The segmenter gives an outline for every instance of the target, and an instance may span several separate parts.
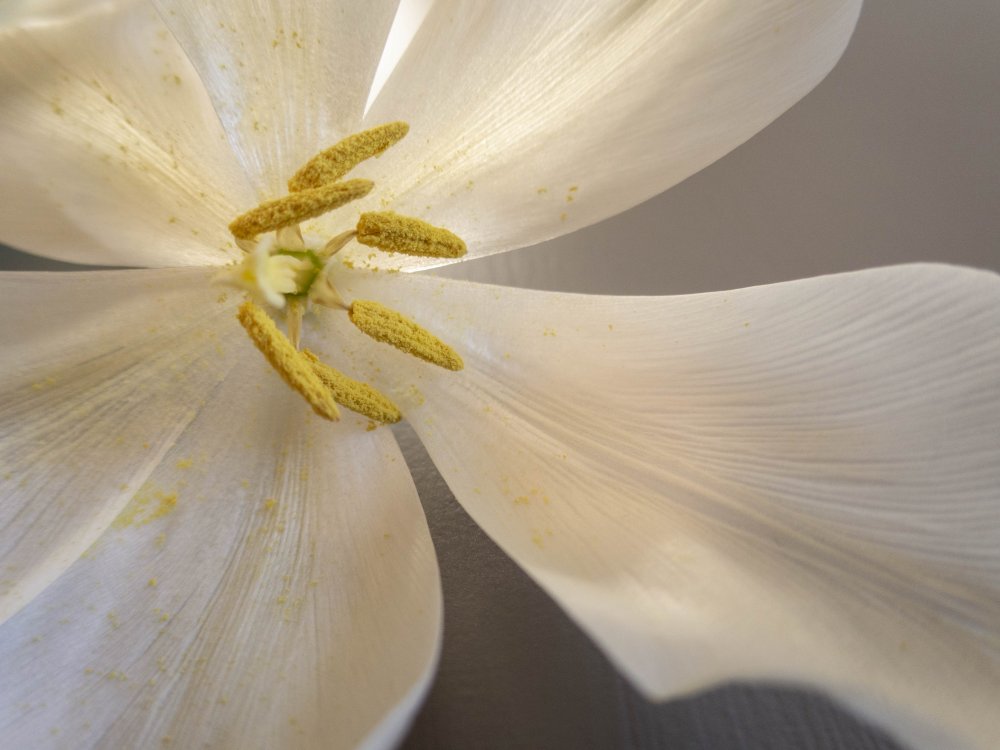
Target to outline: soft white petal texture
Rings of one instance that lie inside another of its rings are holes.
[[[206,3],[199,0],[154,0],[166,21],[193,61],[224,125],[233,148],[263,200],[287,192],[286,182],[309,157],[359,129],[365,104],[399,0],[288,2],[281,0],[232,0],[222,3]]]
[[[355,371],[371,376],[397,399],[453,491],[475,520],[556,599],[650,697],[693,692],[723,680],[764,678],[817,685],[916,748],[995,748],[1000,730],[1000,515],[1000,276],[947,266],[905,266],[718,293],[662,298],[609,298],[515,290],[410,275],[352,274],[342,285],[348,296],[373,297],[408,314],[459,350],[467,369],[457,375],[413,361],[381,344],[363,345],[342,331],[339,338],[357,349]]]
[[[0,25],[43,25],[68,21],[80,15],[93,11],[95,6],[99,4],[110,5],[113,0],[7,0],[0,5]]]
[[[855,25],[861,0],[659,0],[650,2],[588,1],[476,3],[437,1],[366,118],[366,125],[403,118],[413,126],[408,137],[377,162],[357,168],[358,176],[370,176],[378,184],[367,204],[389,201],[395,211],[411,213],[451,229],[468,241],[471,257],[531,244],[587,225],[628,208],[682,180],[748,139],[812,89],[838,60]],[[378,257],[375,264],[408,268],[442,264],[441,260]]]
[[[94,3],[80,12],[24,21],[24,26],[0,26],[0,100],[3,104],[0,133],[4,167],[0,174],[0,241],[48,257],[89,264],[155,266],[220,264],[238,255],[225,225],[254,198],[195,71],[151,7],[142,2]]]
[[[0,720],[5,746],[41,748],[140,747],[312,748],[389,747],[399,740],[428,685],[438,651],[442,612],[437,567],[425,520],[404,461],[388,428],[369,432],[348,418],[335,425],[312,416],[308,406],[282,383],[248,341],[243,341],[241,362],[135,496],[132,503],[90,551],[30,605],[1,628]]]
[[[214,302],[219,291],[210,289],[206,270],[0,274],[0,346],[4,362],[0,382],[0,622],[17,611],[78,558],[109,524],[160,463],[232,365],[221,339],[237,325],[230,310]]]

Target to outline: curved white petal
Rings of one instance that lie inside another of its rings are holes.
[[[457,374],[414,363],[384,345],[357,346],[358,373],[374,356],[373,378],[395,396],[459,500],[491,536],[556,598],[648,696],[663,698],[731,679],[770,679],[815,684],[918,748],[996,747],[1000,725],[994,705],[1000,690],[1000,396],[1000,279],[995,274],[942,266],[904,266],[728,292],[666,298],[608,298],[514,290],[407,275],[355,275],[347,294],[374,298],[406,312],[461,352],[467,369]]]
[[[470,256],[483,255],[534,243],[594,223],[667,189],[747,140],[814,87],[838,60],[854,27],[861,0],[662,0],[644,3],[600,2],[535,2],[528,0],[498,3],[436,2],[369,114],[367,124],[404,118],[412,125],[409,136],[374,164],[357,169],[359,176],[370,176],[378,183],[368,205],[389,202],[397,212],[414,214],[455,231],[469,243]],[[442,264],[440,259],[375,258],[377,265],[411,268]]]
[[[285,183],[305,161],[352,132],[359,130],[365,103],[399,0],[288,2],[281,0],[239,0],[223,3],[205,3],[198,0],[153,0],[199,72],[220,117],[233,148],[262,198],[273,198],[288,191]]]
[[[5,167],[0,172],[0,241],[37,254],[77,263],[138,266],[216,265],[238,256],[226,224],[254,198],[193,68],[152,9],[141,2],[93,3],[87,9],[45,20],[23,18],[21,26],[0,26],[0,152]]]
[[[0,631],[0,726],[10,747],[153,747],[314,748],[389,747],[399,740],[428,685],[436,659],[441,623],[441,604],[437,568],[426,524],[404,461],[388,429],[369,432],[348,418],[337,425],[312,417],[308,406],[282,383],[247,340],[239,366],[92,550]]]
[[[0,273],[0,344],[4,362],[0,385],[0,622],[21,608],[78,558],[103,531],[155,468],[194,418],[232,363],[221,337],[231,329],[240,330],[229,311],[215,303],[218,291],[209,288],[205,270],[163,270],[71,273]]]
[[[69,21],[79,16],[93,11],[95,5],[100,2],[107,4],[112,0],[8,0],[0,6],[0,25],[44,25]]]

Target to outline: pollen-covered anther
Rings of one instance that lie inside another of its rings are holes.
[[[437,227],[416,218],[400,215],[389,211],[362,213],[357,226],[357,239],[360,243],[386,251],[418,256],[445,258],[457,258],[465,255],[467,250],[465,242],[459,237],[445,228]]]
[[[464,369],[464,363],[459,354],[432,334],[405,316],[375,301],[363,300],[355,300],[348,311],[351,322],[368,336],[428,362],[450,370],[458,371]]]
[[[311,364],[314,371],[330,391],[334,399],[343,406],[380,423],[397,423],[403,418],[400,411],[390,399],[368,384],[352,379],[319,360],[314,353],[305,348],[301,353]]]
[[[317,187],[338,180],[363,161],[378,156],[405,136],[409,129],[408,123],[398,121],[388,123],[348,136],[333,146],[321,152],[308,161],[288,182],[289,191],[295,192]]]
[[[286,383],[302,395],[317,414],[331,421],[339,421],[339,411],[330,390],[315,371],[312,362],[294,347],[265,312],[251,301],[247,301],[239,308],[237,317],[257,347]]]
[[[230,223],[229,228],[236,239],[249,239],[259,234],[283,228],[321,215],[366,195],[371,191],[373,184],[370,180],[355,179],[343,182],[335,183],[293,193],[274,200],[265,202],[238,217]]]

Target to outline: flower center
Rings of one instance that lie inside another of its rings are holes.
[[[363,160],[378,156],[408,133],[408,124],[394,121],[350,136],[310,159],[289,181],[288,195],[263,203],[236,218],[228,227],[246,255],[243,260],[225,268],[214,280],[242,289],[249,294],[236,316],[256,346],[289,386],[299,392],[319,415],[331,420],[339,419],[338,404],[382,423],[396,423],[403,415],[390,399],[368,384],[349,378],[300,346],[302,317],[315,304],[347,312],[349,320],[366,335],[438,366],[457,371],[464,367],[461,357],[453,349],[405,315],[372,300],[354,300],[347,304],[334,285],[330,274],[337,253],[351,240],[390,253],[455,258],[466,254],[466,244],[449,230],[391,212],[363,212],[355,228],[333,237],[321,246],[309,247],[301,235],[300,223],[334,210],[369,193],[375,185],[367,179],[340,180]],[[283,334],[268,312],[283,311],[288,334]]]

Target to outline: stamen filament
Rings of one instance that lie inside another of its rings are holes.
[[[275,324],[265,312],[251,301],[246,301],[239,309],[237,317],[257,347],[286,383],[302,395],[318,415],[332,421],[339,421],[339,412],[330,391],[315,371],[311,361],[298,351],[286,337],[280,332]]]
[[[350,242],[356,235],[356,230],[348,230],[330,239],[322,249],[316,252],[321,259],[327,260],[338,252]]]
[[[349,409],[382,423],[396,423],[402,419],[402,414],[393,402],[370,385],[352,379],[319,360],[313,352],[306,349],[301,352],[311,364],[313,369],[338,403]]]
[[[379,341],[386,343],[423,360],[450,370],[458,371],[464,368],[462,358],[451,348],[425,329],[403,315],[374,301],[364,300],[355,300],[348,311],[351,322],[368,336]]]
[[[292,299],[288,301],[286,309],[286,325],[288,332],[288,338],[295,349],[299,349],[301,334],[301,328],[305,307],[301,301],[296,299]]]
[[[368,194],[373,186],[372,181],[357,179],[322,186],[290,194],[277,199],[265,202],[236,218],[228,227],[236,239],[250,239],[261,233],[272,231],[318,216]]]
[[[316,280],[310,289],[309,296],[310,301],[330,308],[348,310],[349,308],[335,287],[327,276],[321,274]]]
[[[457,258],[466,254],[467,249],[463,240],[445,228],[437,227],[416,218],[399,215],[392,212],[370,212],[362,214],[357,226],[357,239],[360,243],[387,251],[419,256],[446,258]]]
[[[398,121],[385,124],[348,136],[333,146],[321,152],[308,161],[288,182],[288,188],[292,192],[313,188],[336,181],[345,175],[361,162],[373,157],[377,157],[407,134],[409,127],[405,122]]]
[[[278,229],[275,237],[276,245],[283,250],[302,251],[306,249],[301,230],[298,224],[294,224]]]
[[[250,254],[254,252],[257,246],[257,242],[256,238],[235,238],[235,241],[238,247],[246,253]]]

